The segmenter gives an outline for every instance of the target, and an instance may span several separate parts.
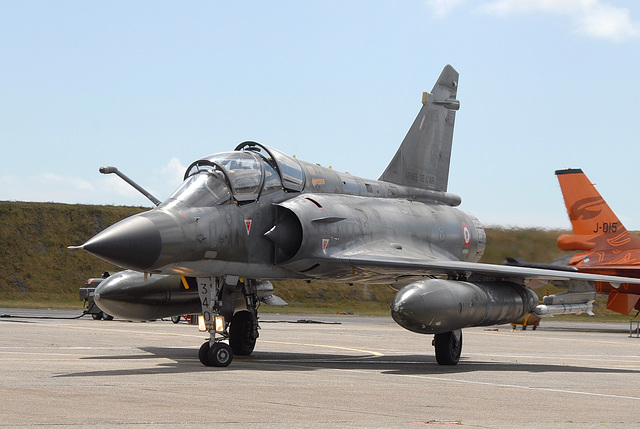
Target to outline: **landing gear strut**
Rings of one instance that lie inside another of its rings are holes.
[[[199,351],[199,358],[202,364],[206,366],[227,367],[233,359],[234,354],[247,356],[253,352],[258,335],[257,310],[259,301],[254,280],[247,280],[241,283],[244,300],[236,305],[236,294],[239,278],[235,276],[227,276],[223,278],[198,278],[198,288],[206,330],[210,333],[210,339],[202,345]],[[242,308],[234,313],[236,307]]]
[[[233,359],[233,353],[230,346],[222,341],[229,338],[228,327],[230,318],[225,318],[225,313],[229,314],[229,308],[231,305],[231,316],[235,300],[235,288],[238,278],[236,277],[234,281],[227,282],[220,278],[197,278],[198,288],[206,330],[210,333],[210,338],[200,347],[199,354],[199,359],[204,366],[211,366],[224,367],[229,365]]]
[[[456,365],[459,361],[461,355],[462,345],[462,332],[459,328],[458,330],[436,334],[433,341],[433,345],[435,346],[436,359],[439,365]]]

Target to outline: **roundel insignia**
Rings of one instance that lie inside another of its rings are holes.
[[[464,243],[465,247],[469,247],[471,239],[471,234],[469,229],[467,225],[465,224],[463,224],[463,235]]]

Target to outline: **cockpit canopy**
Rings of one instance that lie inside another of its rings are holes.
[[[244,142],[235,148],[236,151],[250,151],[254,153],[258,153],[265,161],[275,168],[281,179],[283,188],[288,191],[300,192],[304,189],[305,177],[302,168],[298,161],[294,158],[277,150],[260,144],[255,142]]]
[[[171,196],[170,200],[179,200],[192,207],[206,207],[229,203],[233,200],[240,204],[256,201],[260,196],[281,190],[292,192],[299,192],[303,190],[305,181],[303,170],[297,160],[285,154],[254,142],[245,142],[236,147],[234,151],[210,155],[191,164],[185,174],[185,180],[179,189]]]
[[[231,203],[231,192],[223,172],[216,165],[199,165],[197,170],[187,177],[180,187],[170,198],[164,205],[175,200],[181,201],[192,207],[208,207]]]

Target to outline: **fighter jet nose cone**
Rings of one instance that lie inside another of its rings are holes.
[[[106,229],[85,243],[82,248],[92,254],[116,265],[142,271],[146,270],[156,262],[162,250],[162,241],[160,232],[154,223],[149,219],[143,216],[135,216],[123,220]]]

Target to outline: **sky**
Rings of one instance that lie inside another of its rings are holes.
[[[115,176],[99,174],[99,166],[114,165],[163,201],[178,187],[188,164],[206,155],[230,150],[243,141],[254,140],[300,158],[366,178],[377,178],[388,164],[421,107],[422,91],[430,91],[445,64],[452,64],[460,74],[458,97],[462,106],[457,113],[448,191],[462,196],[461,209],[475,215],[486,225],[514,227],[571,228],[554,171],[566,168],[582,168],[628,229],[640,231],[640,197],[635,190],[640,180],[640,2],[605,0],[410,0],[296,2],[288,1],[35,1],[0,1],[0,200],[153,206],[147,199]]]

